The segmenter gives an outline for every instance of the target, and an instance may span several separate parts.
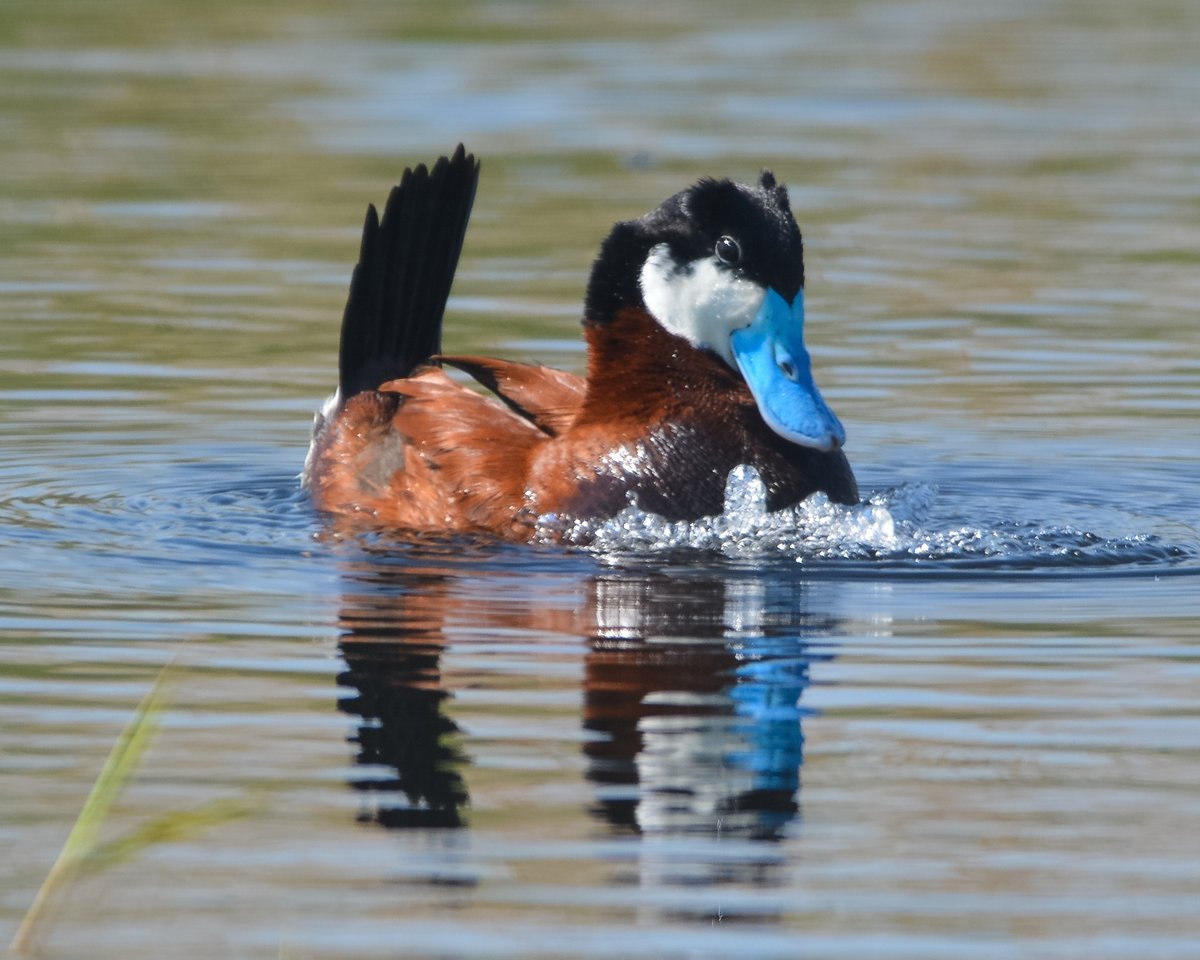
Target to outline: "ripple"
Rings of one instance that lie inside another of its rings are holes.
[[[1147,533],[1110,537],[1071,526],[1007,520],[936,522],[930,518],[938,493],[934,486],[912,482],[874,495],[853,507],[834,503],[819,493],[792,507],[772,512],[766,509],[767,490],[754,468],[743,465],[732,470],[726,485],[724,510],[720,515],[676,523],[642,510],[634,503],[608,520],[567,520],[551,515],[542,518],[538,535],[545,540],[559,539],[609,557],[688,550],[711,552],[738,559],[787,558],[803,564],[846,561],[870,561],[876,565],[911,568],[984,567],[1003,569],[1073,569],[1138,565],[1169,566],[1197,558],[1196,550]]]
[[[220,622],[223,629],[264,632],[294,629],[295,623],[308,617],[331,576],[325,569],[296,563],[314,548],[315,517],[295,478],[280,470],[242,456],[240,451],[199,443],[129,445],[99,450],[54,442],[0,469],[0,594],[7,609],[0,628],[22,629],[35,621],[44,629],[91,637],[189,633]],[[36,571],[36,589],[13,589],[9,584],[29,583],[30,571]],[[291,618],[279,616],[281,598],[290,597]]]

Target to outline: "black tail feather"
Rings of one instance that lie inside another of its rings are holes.
[[[339,358],[339,384],[342,401],[391,379],[402,377],[440,351],[442,319],[470,215],[478,179],[479,163],[459,145],[451,158],[440,157],[429,172],[423,164],[405,170],[399,184],[392,189],[380,221],[374,206],[368,206],[358,264],[354,269],[342,324]]]

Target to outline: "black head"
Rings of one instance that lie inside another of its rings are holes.
[[[654,249],[667,254],[674,270],[686,271],[706,262],[734,276],[747,279],[763,289],[773,288],[790,302],[804,285],[802,237],[790,208],[787,192],[770,171],[763,171],[756,186],[726,180],[703,179],[641,218],[616,224],[594,263],[585,304],[585,323],[596,324],[611,318],[622,307],[643,305],[643,271]]]
[[[686,341],[699,352],[714,355],[743,377],[767,426],[792,443],[827,451],[844,443],[844,429],[821,396],[811,376],[811,362],[804,343],[803,252],[801,234],[791,212],[786,192],[769,171],[752,187],[725,180],[702,180],[641,219],[617,224],[604,244],[593,268],[585,309],[585,322],[600,329],[624,308],[642,307],[663,330]]]

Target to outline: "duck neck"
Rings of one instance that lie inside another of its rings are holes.
[[[634,420],[642,424],[650,424],[710,405],[719,396],[733,394],[739,400],[751,400],[745,384],[720,358],[663,329],[643,307],[622,307],[611,320],[585,326],[589,357],[587,394],[577,423]]]

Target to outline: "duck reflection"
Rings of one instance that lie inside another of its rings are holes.
[[[367,773],[351,778],[351,787],[378,798],[372,811],[361,814],[359,819],[374,820],[386,827],[459,827],[464,824],[463,811],[469,797],[461,772],[468,760],[458,741],[459,729],[444,709],[452,694],[442,686],[440,664],[444,646],[440,616],[444,578],[416,572],[408,576],[386,566],[357,581],[365,591],[344,596],[340,620],[344,632],[339,646],[347,668],[337,677],[340,685],[355,692],[339,699],[339,709],[362,719],[350,740],[358,746],[357,765]],[[386,587],[402,587],[395,594]]]
[[[762,579],[722,580],[599,579],[592,584],[590,648],[586,658],[584,724],[602,735],[586,744],[590,779],[600,786],[598,810],[613,826],[654,834],[717,833],[763,838],[777,836],[798,813],[799,770],[804,758],[800,700],[814,655],[805,639],[771,620],[766,611],[798,612],[800,597],[769,597]]]
[[[583,688],[586,775],[596,788],[595,816],[617,831],[654,835],[714,834],[776,839],[798,815],[799,773],[803,760],[801,695],[808,684],[815,640],[830,633],[835,624],[807,615],[804,582],[744,574],[705,576],[621,572],[573,581],[571,601],[540,602],[535,590],[516,602],[473,605],[468,614],[471,633],[553,632],[586,642]],[[457,726],[446,709],[453,693],[443,685],[441,666],[448,615],[462,628],[463,571],[402,565],[359,565],[349,575],[341,616],[341,651],[347,667],[338,680],[349,690],[339,707],[360,719],[354,736],[361,773],[351,784],[374,801],[362,816],[388,827],[463,827],[469,797],[463,773],[469,762]]]

